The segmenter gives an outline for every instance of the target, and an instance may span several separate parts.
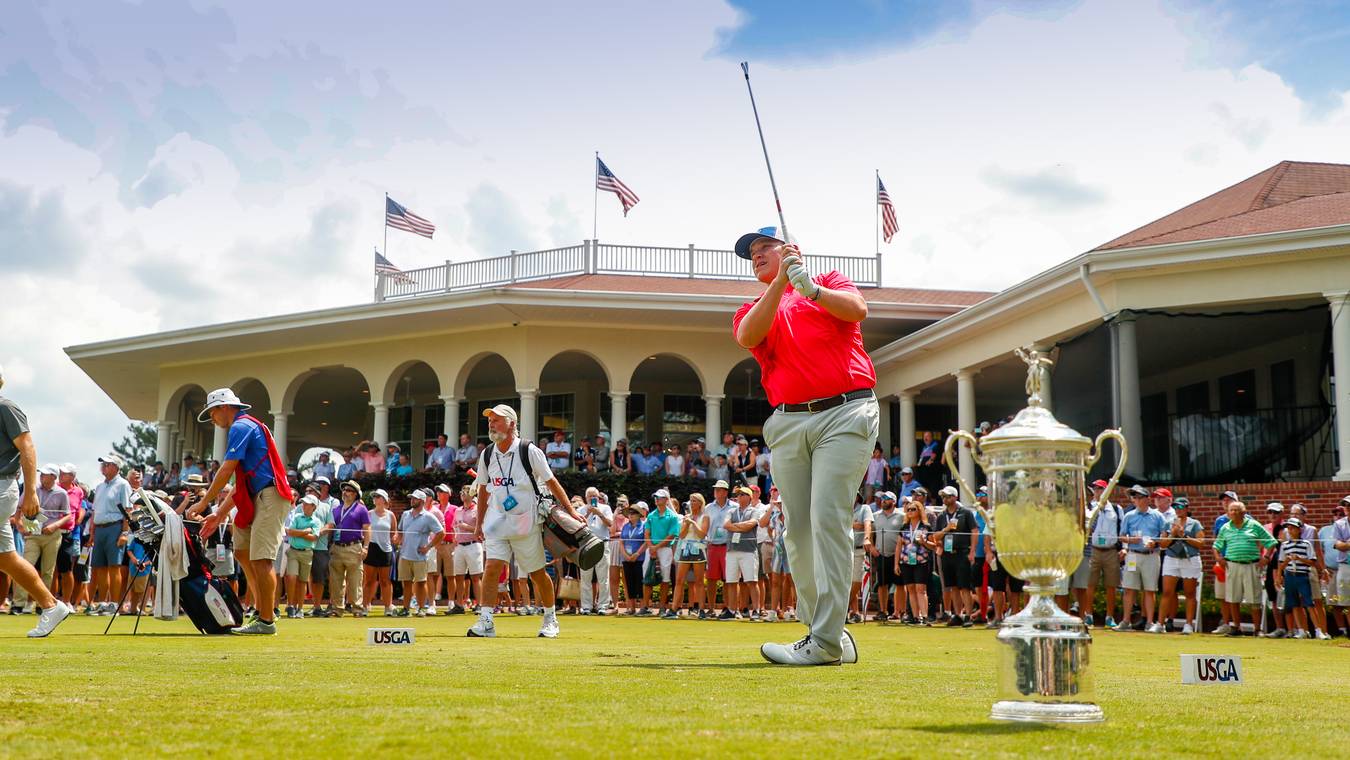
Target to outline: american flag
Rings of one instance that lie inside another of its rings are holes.
[[[621,182],[597,156],[597,172],[596,187],[600,190],[615,193],[621,202],[625,216],[631,208],[637,204],[640,199],[625,184]]]
[[[877,181],[877,202],[882,212],[882,232],[885,242],[889,243],[898,230],[898,223],[894,207],[887,191],[878,174]]]
[[[388,276],[396,282],[412,284],[414,280],[394,265],[386,258],[376,250],[374,254],[375,260],[375,272],[378,276],[382,274]]]
[[[405,207],[386,196],[386,225],[398,229],[414,233],[430,239],[434,236],[435,226],[427,220],[409,211]]]

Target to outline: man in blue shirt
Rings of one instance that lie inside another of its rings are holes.
[[[210,486],[197,501],[210,505],[233,477],[235,481],[234,498],[218,506],[202,523],[199,533],[208,536],[225,521],[234,507],[239,507],[233,529],[235,552],[256,601],[256,617],[230,632],[238,634],[275,634],[276,577],[273,566],[281,543],[284,524],[293,496],[284,476],[284,467],[267,427],[243,413],[252,406],[242,402],[230,387],[211,391],[198,420],[204,422],[208,417],[216,427],[228,429],[225,458]]]
[[[1121,620],[1117,630],[1129,630],[1131,612],[1137,592],[1143,591],[1142,609],[1147,632],[1163,634],[1163,628],[1155,616],[1156,597],[1161,570],[1161,559],[1157,541],[1167,530],[1166,522],[1160,513],[1145,500],[1138,504],[1135,511],[1126,515],[1122,527],[1120,540],[1124,548],[1125,569],[1122,575],[1122,585],[1124,589],[1124,601]]]

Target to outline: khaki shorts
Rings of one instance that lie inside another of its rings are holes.
[[[1338,601],[1335,606],[1350,608],[1350,562],[1346,562],[1339,565],[1337,574],[1333,582],[1335,587],[1333,587],[1334,595],[1338,596]]]
[[[413,561],[400,558],[398,561],[398,577],[401,582],[425,582],[427,577],[429,561],[425,560]]]
[[[1154,592],[1158,591],[1161,565],[1161,559],[1158,553],[1126,552],[1126,568],[1122,574],[1122,587],[1126,589]],[[1131,571],[1128,566],[1133,558],[1137,569]]]
[[[16,544],[10,519],[16,512],[19,501],[19,493],[16,479],[11,477],[0,478],[0,553],[16,552]]]
[[[1230,603],[1252,605],[1260,603],[1263,586],[1263,574],[1262,569],[1257,563],[1243,564],[1236,563],[1229,561],[1226,566],[1225,594],[1224,601]]]
[[[439,573],[443,575],[449,575],[453,573],[453,555],[455,547],[454,543],[447,543],[443,541],[436,547],[435,556],[435,568],[429,566],[428,573]]]
[[[1119,588],[1121,584],[1121,565],[1118,550],[1113,547],[1105,548],[1092,547],[1092,552],[1087,561],[1089,565],[1088,589],[1096,589],[1101,582],[1109,589]]]
[[[860,548],[854,548],[852,558],[852,570],[851,583],[861,583],[865,571],[866,553],[864,549]]]
[[[234,545],[238,554],[246,551],[250,561],[257,559],[270,559],[276,556],[282,542],[285,520],[292,506],[282,498],[275,487],[269,486],[258,493],[254,499],[255,511],[254,517],[249,527],[243,528],[236,523],[233,527]]]
[[[314,553],[312,549],[299,549],[292,547],[287,551],[285,575],[296,577],[300,580],[306,582],[310,580]]]
[[[146,590],[150,578],[149,574],[136,577],[132,580],[132,591],[137,594],[143,594]]]

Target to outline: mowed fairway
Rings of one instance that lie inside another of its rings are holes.
[[[1346,736],[1324,722],[1341,712],[1350,672],[1350,647],[1343,643],[1097,633],[1093,663],[1107,723],[1098,726],[1050,727],[1002,724],[988,720],[996,646],[993,631],[854,626],[862,661],[854,666],[790,669],[764,664],[756,649],[766,638],[789,640],[801,635],[801,625],[562,617],[563,635],[555,641],[535,638],[540,618],[502,615],[495,641],[463,638],[472,618],[281,620],[279,635],[267,639],[197,635],[185,620],[169,624],[146,618],[133,638],[130,619],[118,619],[112,636],[101,636],[107,618],[72,617],[47,641],[23,638],[34,617],[0,617],[0,754],[9,757],[331,757],[469,756],[474,757],[916,756],[927,755],[1029,756],[1070,751],[1113,757],[1204,755],[1240,757],[1284,747],[1304,756],[1342,756]],[[1248,683],[1242,686],[1180,686],[1179,653],[1241,654]],[[367,627],[402,624],[416,627],[417,643],[410,647],[367,647]]]

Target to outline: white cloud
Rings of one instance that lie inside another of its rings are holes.
[[[120,47],[95,26],[80,29],[100,62],[136,58],[94,71],[81,63],[83,47],[61,45],[59,56],[90,99],[97,76],[120,84],[152,130],[114,129],[134,150],[109,155],[106,141],[60,137],[49,123],[0,124],[0,183],[31,199],[56,198],[76,248],[61,271],[11,276],[1,360],[14,374],[7,389],[33,416],[44,458],[87,464],[121,434],[126,420],[59,349],[67,345],[219,320],[262,316],[222,300],[213,267],[223,260],[281,283],[315,283],[264,309],[291,311],[370,299],[370,247],[381,244],[384,192],[439,224],[435,241],[391,230],[389,257],[404,269],[576,240],[591,233],[593,151],[643,198],[625,220],[612,196],[599,197],[599,236],[603,241],[727,247],[739,232],[771,222],[774,208],[737,62],[707,55],[735,13],[716,3],[578,10],[547,5],[532,14],[490,5],[431,10],[424,25],[391,25],[373,5],[314,16],[299,6],[228,7],[230,34],[206,34],[201,53],[188,44]],[[872,57],[805,65],[756,64],[755,86],[789,224],[811,250],[860,255],[874,252],[873,171],[879,169],[897,206],[902,232],[884,251],[887,284],[952,288],[1002,288],[1286,158],[1350,162],[1348,107],[1312,112],[1279,77],[1255,65],[1233,72],[1194,52],[1222,44],[1194,14],[1179,20],[1165,4],[1096,1],[1053,20],[996,13],[962,36]],[[226,114],[233,123],[169,129],[211,113]],[[3,249],[0,258],[10,270],[23,269],[28,250]],[[16,119],[24,104],[0,102],[0,119]],[[95,120],[126,117],[101,105],[89,110]],[[144,155],[129,173],[127,155]]]

